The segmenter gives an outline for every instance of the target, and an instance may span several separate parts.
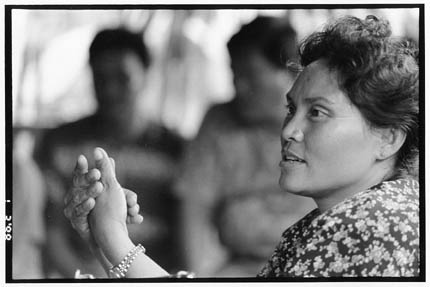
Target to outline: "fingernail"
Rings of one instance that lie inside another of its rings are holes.
[[[94,157],[96,161],[97,159],[97,161],[102,159],[103,157],[103,156],[102,152],[100,148],[95,148],[94,153]]]
[[[78,162],[82,163],[85,159],[85,157],[81,154],[80,156],[79,154],[78,161]]]
[[[99,181],[95,183],[98,185],[96,189],[97,194],[101,194],[103,192],[104,188],[103,184]]]

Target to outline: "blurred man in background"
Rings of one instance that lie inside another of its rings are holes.
[[[207,114],[197,137],[187,150],[182,175],[175,186],[178,195],[181,199],[181,222],[182,242],[188,269],[196,272],[198,276],[227,276],[231,277],[252,276],[263,265],[278,241],[278,237],[283,231],[313,208],[313,203],[309,200],[286,193],[280,192],[278,185],[279,132],[284,114],[284,97],[297,75],[286,68],[286,61],[296,59],[297,41],[295,32],[286,19],[260,16],[250,23],[245,25],[228,42],[236,96],[232,102],[213,107]]]
[[[175,224],[175,202],[169,190],[175,174],[175,165],[180,158],[183,143],[182,139],[142,114],[139,109],[139,99],[142,95],[148,68],[150,64],[150,56],[140,34],[136,34],[120,28],[100,31],[93,40],[89,50],[89,61],[92,72],[95,92],[98,108],[95,114],[72,123],[66,124],[48,132],[36,150],[35,156],[44,173],[49,191],[47,207],[47,237],[46,258],[48,277],[72,277],[78,268],[84,273],[90,273],[98,277],[106,276],[104,271],[82,242],[77,234],[69,227],[63,214],[63,197],[70,184],[69,179],[76,157],[83,152],[88,155],[97,146],[101,146],[109,150],[115,157],[118,178],[124,182],[124,186],[138,192],[138,202],[145,218],[143,226],[129,226],[129,232],[136,243],[143,242],[151,255],[162,263],[169,270],[177,270],[180,260],[175,244],[176,240],[172,240]],[[166,250],[165,246],[171,246],[171,250]]]

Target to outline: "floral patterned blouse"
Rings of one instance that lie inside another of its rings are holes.
[[[321,214],[318,209],[312,211],[299,221],[284,232],[281,241],[268,262],[257,276],[262,277],[328,277],[351,276],[379,276],[400,277],[419,276],[419,185],[417,181],[410,179],[400,179],[393,181],[386,181],[367,190],[359,193]]]

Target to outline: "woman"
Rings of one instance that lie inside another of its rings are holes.
[[[415,59],[417,51],[412,47],[392,39],[388,23],[369,15],[365,20],[350,17],[342,18],[322,32],[311,35],[302,45],[300,51],[303,69],[287,96],[287,112],[281,134],[281,173],[279,184],[285,191],[313,198],[318,207],[283,233],[282,239],[268,263],[258,275],[263,277],[284,276],[320,277],[325,276],[419,276],[419,257],[418,182],[411,178],[418,154],[418,67]],[[115,178],[114,166],[102,149],[96,148],[95,153],[96,169],[87,173],[88,165],[84,157],[79,157],[74,180],[75,184],[66,200],[66,215],[82,236],[94,239],[92,245],[106,267],[116,264],[111,270],[111,275],[133,277],[168,276],[166,272],[146,255],[142,247],[135,247],[128,237],[126,228],[127,206],[124,194]],[[130,200],[128,213],[132,220],[138,221],[138,207]]]

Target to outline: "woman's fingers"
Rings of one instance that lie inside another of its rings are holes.
[[[124,193],[126,197],[127,206],[130,207],[131,207],[137,204],[137,194],[134,192],[123,187]]]
[[[140,210],[140,208],[138,204],[134,204],[136,205],[130,207],[127,209],[127,213],[128,215],[133,217],[134,216],[138,215]]]
[[[92,168],[89,172],[85,174],[85,178],[86,182],[91,183],[95,181],[97,181],[101,179],[101,174],[99,170],[95,168],[93,170]]]
[[[134,192],[128,189],[123,188],[125,196],[126,196],[127,208],[127,224],[140,224],[143,220],[143,216],[139,214],[140,208],[139,204],[137,202],[137,194]]]
[[[83,174],[81,174],[75,173],[75,174],[73,178],[73,185],[76,187],[86,187],[90,184],[95,181],[100,180],[101,176],[101,174],[99,170],[97,169],[91,169],[90,171]]]
[[[72,226],[80,235],[80,236],[86,240],[89,239],[90,228],[89,225],[88,220],[86,216],[83,216],[79,217],[75,217],[70,220]]]
[[[92,196],[83,200],[79,201],[79,203],[75,204],[71,202],[64,208],[64,213],[67,218],[73,221],[77,217],[87,216],[90,211],[94,208],[95,204],[95,200]]]
[[[95,204],[95,198],[101,194],[103,190],[103,186],[101,182],[97,182],[93,184],[87,189],[81,190],[70,191],[69,194],[74,194],[74,196],[70,198],[70,201],[66,203],[66,206],[64,210],[64,214],[71,222],[74,227],[80,230],[86,230],[88,224],[87,217],[90,211],[94,208]],[[80,226],[84,224],[86,226]]]
[[[88,172],[88,162],[85,156],[80,155],[77,160],[75,168],[73,172],[73,178],[72,187],[66,195],[63,202],[67,205],[72,201],[78,204],[89,197],[89,195],[81,194],[86,192],[88,187],[95,182],[101,179],[101,172],[97,169],[92,169]]]
[[[140,208],[139,204],[137,202],[137,194],[134,192],[130,190],[123,188],[126,197],[127,207],[127,223],[130,224],[138,224],[142,223],[143,219],[143,216],[139,214]]]
[[[80,204],[84,201],[91,197],[94,198],[98,197],[103,191],[103,185],[100,181],[96,181],[84,187],[80,186],[73,186],[68,193],[67,193],[64,201],[66,206],[70,205],[73,207]]]
[[[127,224],[140,224],[142,223],[144,219],[142,215],[138,214],[135,216],[127,216]]]
[[[97,169],[93,169],[88,172],[84,174],[81,174],[75,173],[75,176],[73,178],[73,186],[71,190],[66,196],[63,203],[67,204],[72,198],[76,197],[77,193],[79,194],[84,193],[87,188],[92,184],[96,182],[101,179],[101,174],[99,170]],[[85,199],[88,197],[83,194],[83,198]]]
[[[74,174],[76,174],[80,175],[85,174],[88,170],[88,162],[85,156],[81,155],[80,155],[77,160],[76,165],[74,170]]]
[[[78,186],[82,185],[82,182],[85,178],[85,176],[88,171],[88,162],[85,156],[81,155],[80,155],[77,160],[74,171],[73,172],[73,184],[74,186]]]
[[[126,206],[125,199],[123,194],[118,198],[119,193],[108,192],[113,188],[121,191],[122,189],[115,177],[114,163],[103,149],[97,148],[94,153],[95,162],[96,168],[89,170],[87,159],[82,155],[79,156],[73,174],[73,183],[64,200],[65,204],[64,214],[70,221],[75,230],[84,238],[89,238],[90,234],[90,226],[89,224],[90,212],[97,213],[96,200],[106,189],[106,194],[113,195],[111,202],[114,202],[120,206]],[[98,212],[106,212],[110,207],[105,197],[100,197],[101,201],[97,205],[101,205]],[[138,214],[138,207],[133,207],[131,211],[134,217]],[[140,222],[139,218],[133,218],[130,222]],[[111,213],[115,213],[117,209],[111,209]],[[126,216],[125,211],[124,214],[124,220]],[[123,201],[121,204],[121,196]]]
[[[89,198],[97,198],[103,191],[103,184],[99,181],[98,181],[93,184],[87,189],[88,192],[82,194],[81,201],[87,200]]]
[[[88,215],[94,207],[95,205],[95,199],[90,197],[91,198],[89,198],[80,204],[76,206],[75,207],[73,211],[74,213],[74,218],[85,217],[89,216]]]
[[[112,162],[107,154],[102,148],[98,147],[94,150],[94,156],[96,168],[99,169],[102,175],[101,179],[110,185],[113,184],[117,183],[115,173],[114,167],[112,164]]]

